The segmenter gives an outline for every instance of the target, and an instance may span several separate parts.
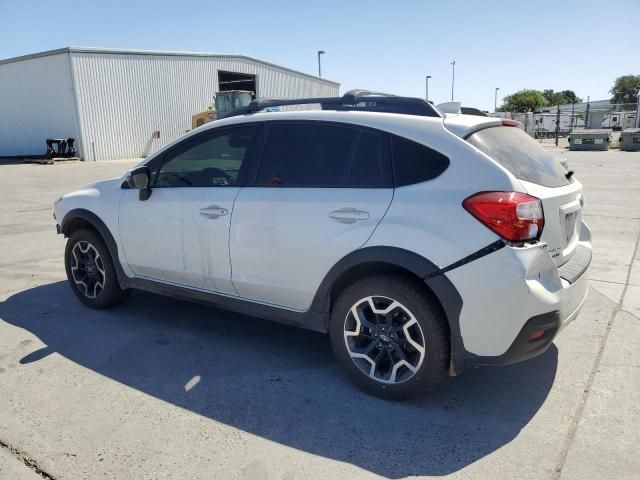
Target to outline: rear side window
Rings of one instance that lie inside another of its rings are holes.
[[[270,126],[259,164],[255,185],[270,187],[391,187],[391,181],[388,137],[386,133],[366,131],[347,126],[320,123],[298,124],[275,123]]]
[[[467,141],[497,162],[513,174],[517,178],[529,182],[548,187],[559,187],[570,184],[570,180],[566,178],[566,171],[560,162],[522,130],[516,127],[504,126],[483,129],[471,135]]]
[[[444,155],[426,146],[398,136],[392,136],[393,160],[393,166],[395,181],[395,185],[398,187],[422,182],[436,178],[448,168],[449,164],[449,159]]]
[[[386,134],[364,131],[359,136],[354,154],[347,176],[347,185],[355,187],[381,187],[386,186],[387,170],[389,163],[389,153],[388,138]]]
[[[343,185],[353,144],[358,131],[350,128],[329,125],[285,124],[275,124],[270,127],[267,140],[262,153],[256,181],[257,186],[297,186],[301,187],[320,186],[330,187]]]

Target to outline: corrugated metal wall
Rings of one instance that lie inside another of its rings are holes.
[[[0,64],[0,156],[35,155],[46,153],[45,139],[50,137],[59,138],[78,137],[76,113],[68,52],[60,54],[8,63]]]
[[[256,74],[258,95],[269,97],[295,97],[334,96],[338,94],[338,85],[241,57],[220,57],[78,52],[71,51],[71,58],[76,88],[81,132],[81,153],[86,160],[97,160],[146,156],[191,128],[191,116],[210,107],[218,87],[218,70]],[[160,131],[160,139],[152,139],[153,131]]]

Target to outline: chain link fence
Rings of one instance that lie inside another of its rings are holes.
[[[519,121],[523,126],[525,131],[534,138],[555,138],[556,134],[560,137],[564,137],[576,129],[600,129],[604,128],[618,131],[634,127],[636,120],[636,104],[613,104],[605,108],[599,106],[594,108],[584,107],[582,103],[579,109],[572,105],[546,108],[544,112],[533,113],[501,112],[494,112],[491,116]]]

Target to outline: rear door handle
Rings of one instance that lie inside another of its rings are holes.
[[[340,223],[354,223],[361,220],[367,220],[369,217],[369,213],[365,211],[359,211],[354,208],[348,207],[341,209],[329,212],[329,217],[334,220]]]
[[[228,210],[215,205],[200,209],[199,213],[203,216],[210,218],[216,218],[227,215]]]

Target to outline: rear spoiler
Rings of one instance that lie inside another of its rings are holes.
[[[446,102],[444,103],[438,104],[437,107],[442,113],[449,114],[458,114],[462,113],[461,110],[461,102]]]
[[[486,112],[474,107],[468,107],[462,106],[460,102],[447,102],[440,104],[436,107],[443,113],[448,114],[459,114],[479,116],[488,117],[487,111]]]
[[[504,124],[501,118],[466,115],[446,115],[444,122],[444,127],[452,133],[461,138],[465,139],[477,131],[492,127],[502,126]]]

